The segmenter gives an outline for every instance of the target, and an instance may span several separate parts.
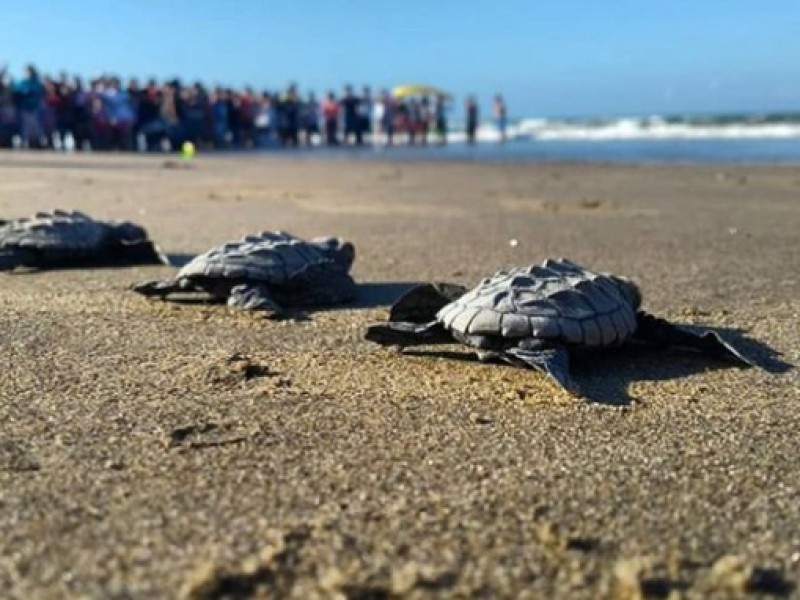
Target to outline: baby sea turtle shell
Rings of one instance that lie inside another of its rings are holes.
[[[98,265],[156,263],[168,263],[167,259],[149,239],[146,231],[143,227],[127,221],[111,222],[98,221],[78,211],[53,210],[52,212],[39,212],[31,217],[0,222],[0,270],[12,270],[18,267],[27,267],[43,269],[50,268]]]
[[[407,345],[460,342],[475,348],[481,360],[501,359],[514,364],[529,366],[548,374],[560,385],[574,392],[575,388],[569,374],[569,351],[617,346],[633,340],[655,344],[687,347],[731,360],[742,365],[750,365],[749,361],[714,332],[692,333],[640,311],[641,295],[637,286],[628,279],[592,271],[565,259],[548,260],[539,265],[501,271],[482,281],[473,289],[458,296],[457,286],[445,287],[441,284],[427,284],[411,290],[393,305],[389,323],[370,326],[366,338],[383,345]]]
[[[322,238],[306,241],[288,233],[279,231],[246,236],[240,240],[223,244],[195,257],[179,271],[173,280],[148,282],[133,286],[132,290],[147,296],[166,297],[174,293],[204,293],[227,301],[228,305],[236,308],[280,313],[289,307],[316,306],[345,302],[355,297],[356,284],[348,273],[355,257],[354,245],[338,238]]]

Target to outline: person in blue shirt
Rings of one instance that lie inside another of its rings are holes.
[[[110,126],[111,142],[111,148],[125,151],[133,149],[133,128],[135,115],[131,100],[127,91],[122,88],[118,78],[112,77],[109,81],[107,86],[102,93],[102,102]]]
[[[228,146],[230,136],[229,123],[229,99],[227,91],[221,87],[217,87],[212,95],[210,100],[213,129],[213,140],[215,148],[220,149]]]
[[[27,65],[26,70],[26,77],[13,85],[13,92],[19,113],[21,136],[24,144],[31,148],[40,148],[44,147],[43,139],[44,135],[42,117],[43,102],[45,95],[45,88],[34,65]]]

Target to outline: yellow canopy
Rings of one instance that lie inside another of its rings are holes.
[[[450,97],[450,94],[432,86],[420,84],[416,84],[412,85],[405,85],[394,88],[392,93],[395,98],[405,98],[415,96],[439,96]]]

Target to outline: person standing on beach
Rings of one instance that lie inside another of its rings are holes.
[[[12,92],[12,83],[5,65],[0,64],[0,148],[11,148],[13,145],[13,139],[17,132],[17,115]]]
[[[17,100],[17,105],[20,122],[20,131],[23,142],[28,148],[42,148],[43,135],[42,112],[45,95],[45,89],[37,70],[33,65],[27,65],[26,70],[26,77],[14,85],[13,92]]]
[[[407,141],[410,136],[409,129],[410,128],[409,121],[409,109],[408,104],[405,99],[397,98],[395,105],[395,119],[396,131],[400,133],[404,133]]]
[[[228,95],[226,90],[220,86],[215,88],[210,100],[213,142],[215,149],[221,149],[227,147],[230,138],[229,123],[229,110]]]
[[[336,99],[334,92],[329,92],[322,108],[324,122],[325,124],[325,137],[327,146],[339,146],[338,134],[338,126],[340,106]]]
[[[395,130],[396,104],[394,99],[386,89],[381,94],[382,113],[381,120],[381,128],[385,138],[385,144],[390,147],[393,143],[393,139]]]
[[[159,150],[161,146],[161,142],[165,135],[165,127],[160,115],[161,97],[161,92],[155,80],[150,78],[145,88],[140,93],[137,109],[137,130],[144,136],[145,144],[145,149],[150,152]]]
[[[135,114],[127,90],[122,88],[120,80],[116,77],[112,77],[103,91],[102,100],[109,126],[111,149],[117,149],[123,151],[131,150],[133,146],[133,129]]]
[[[180,148],[183,136],[180,117],[178,94],[179,87],[176,79],[165,84],[161,96],[161,104],[159,110],[161,121],[164,125],[164,131],[172,149],[174,150]]]
[[[370,86],[363,86],[362,94],[358,106],[358,126],[363,139],[371,138],[372,132],[372,117],[373,103]]]
[[[59,77],[54,83],[54,90],[57,101],[54,106],[55,110],[55,135],[58,147],[64,150],[68,150],[68,141],[70,137],[74,144],[74,113],[72,109],[71,97],[73,92],[71,85],[66,73],[62,72]]]
[[[282,147],[298,147],[298,134],[300,123],[300,104],[296,84],[290,84],[286,92],[279,102],[280,111],[279,126],[279,139]]]
[[[411,98],[408,104],[408,143],[412,146],[417,143],[417,136],[421,131],[421,107],[417,98]]]
[[[352,93],[352,86],[348,84],[344,89],[344,96],[340,102],[342,108],[344,121],[344,142],[348,143],[351,136],[355,138],[355,144],[359,146],[363,144],[362,130],[360,125],[359,114],[359,110],[360,99]]]
[[[314,142],[314,138],[320,135],[319,120],[320,106],[313,92],[309,92],[307,100],[302,104],[301,113],[302,129],[304,133],[305,143],[306,147],[312,147]]]
[[[466,135],[467,143],[471,145],[475,143],[479,119],[479,108],[476,100],[474,96],[469,96],[466,103]]]
[[[110,150],[111,142],[110,124],[103,99],[106,84],[104,76],[91,81],[90,101],[91,119],[91,148],[93,151],[100,150],[105,151]]]
[[[372,122],[371,141],[374,146],[382,142],[383,138],[383,121],[385,110],[385,106],[383,96],[378,96],[372,104],[372,111],[371,118]]]
[[[496,94],[494,101],[494,115],[495,121],[500,137],[500,143],[504,143],[507,138],[506,127],[507,129],[507,107],[501,94]]]
[[[139,113],[139,109],[144,93],[144,91],[136,78],[130,78],[128,82],[126,89],[133,112],[132,141],[132,148],[138,150],[144,149],[144,146],[140,147],[139,143],[142,132],[140,126],[141,122],[138,117]]]
[[[421,143],[423,146],[427,145],[430,126],[432,116],[430,108],[430,102],[428,97],[424,96],[420,101],[419,108],[419,122],[418,129]]]
[[[207,100],[201,92],[196,83],[194,86],[183,87],[181,95],[183,102],[183,115],[182,122],[184,137],[183,142],[189,142],[198,147],[203,140],[206,122],[206,118],[208,111]]]
[[[446,104],[446,99],[444,95],[438,95],[436,98],[434,108],[434,125],[439,145],[447,145],[447,127]]]
[[[60,103],[60,98],[57,94],[55,81],[46,76],[42,79],[45,90],[45,96],[40,115],[40,118],[43,126],[44,140],[45,147],[53,149],[61,149],[56,128],[56,116]]]
[[[91,147],[93,126],[92,105],[91,107],[92,100],[91,96],[84,88],[83,81],[79,76],[73,79],[72,91],[69,98],[70,109],[73,115],[73,130],[74,146],[76,150],[85,150]]]

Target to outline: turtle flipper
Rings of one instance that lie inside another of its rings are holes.
[[[567,349],[562,346],[545,346],[535,349],[528,349],[517,347],[508,348],[498,356],[513,364],[523,364],[547,375],[561,387],[574,395],[579,395],[578,388],[570,376],[569,367],[569,355]]]
[[[707,330],[697,333],[688,330],[643,312],[638,312],[637,317],[637,329],[633,338],[638,340],[664,346],[672,346],[692,349],[713,357],[747,367],[754,366],[753,362],[742,354],[715,331]]]
[[[284,313],[284,308],[277,303],[271,296],[266,286],[253,284],[240,284],[231,289],[227,302],[228,306],[244,310],[262,311],[278,315]]]
[[[428,323],[434,319],[438,311],[446,305],[460,297],[467,291],[465,287],[455,284],[435,282],[437,283],[428,283],[416,286],[405,293],[394,303],[390,310],[389,320],[393,322]]]
[[[134,284],[129,288],[133,291],[148,297],[156,296],[163,298],[173,293],[177,293],[191,291],[195,291],[195,288],[187,280],[180,279],[176,280],[159,280],[143,282],[138,284]]]
[[[407,322],[389,322],[369,326],[365,335],[367,340],[386,346],[394,345],[399,346],[410,346],[426,344],[452,343],[454,340],[450,333],[437,321],[432,321],[424,324]]]
[[[129,241],[123,240],[113,247],[106,253],[114,262],[118,262],[124,264],[161,264],[172,266],[169,258],[152,241],[145,239]]]
[[[301,272],[294,275],[289,285],[275,291],[275,295],[278,300],[288,306],[320,306],[340,304],[350,301],[356,297],[358,288],[350,275],[344,271],[334,270],[324,265],[315,265],[309,266]]]
[[[13,271],[16,267],[24,265],[24,261],[17,250],[12,250],[8,251],[0,251],[0,271]]]

